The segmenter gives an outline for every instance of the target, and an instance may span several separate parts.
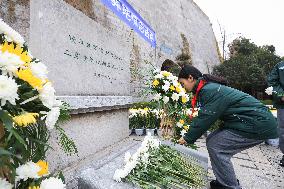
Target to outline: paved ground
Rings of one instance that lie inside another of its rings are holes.
[[[244,151],[234,156],[232,160],[234,165],[237,176],[241,184],[244,189],[284,189],[284,168],[278,165],[280,159],[281,159],[282,155],[279,148],[274,147],[267,145],[263,143],[253,148]],[[205,142],[205,136],[196,143],[199,147],[199,151],[205,152],[207,153]],[[214,179],[214,176],[209,162],[209,179]]]

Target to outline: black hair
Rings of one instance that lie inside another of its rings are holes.
[[[168,71],[177,64],[173,61],[169,59],[166,59],[162,64],[161,71]]]
[[[161,71],[167,71],[172,73],[173,75],[178,76],[179,72],[180,72],[181,68],[178,64],[173,61],[169,59],[166,59],[162,64]]]
[[[198,69],[193,66],[189,65],[184,65],[179,74],[178,78],[188,79],[190,75],[196,80],[202,77],[205,81],[209,82],[213,82],[218,83],[223,85],[227,85],[228,83],[226,79],[222,77],[216,76],[209,74],[202,74]]]

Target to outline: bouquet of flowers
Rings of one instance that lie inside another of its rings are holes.
[[[58,124],[60,120],[62,121],[69,118],[69,114],[68,105],[56,99],[55,90],[52,85],[47,76],[48,71],[46,66],[39,60],[33,57],[21,35],[8,26],[8,25],[0,19],[0,188],[36,188],[40,186],[41,189],[52,188],[64,188],[65,186],[58,178],[50,177],[52,178],[42,177],[48,175],[48,163],[44,161],[47,151],[50,147],[48,144],[49,132],[55,128],[59,133],[59,141],[64,151],[68,154],[72,154],[77,152],[74,142],[68,138],[64,131]],[[57,185],[59,187],[52,187]]]
[[[125,155],[125,164],[123,168],[115,171],[113,178],[115,180],[118,182],[124,181],[132,183],[144,189],[157,188],[202,188],[205,184],[204,180],[206,173],[202,168],[186,159],[177,151],[167,146],[161,144],[159,140],[154,138],[150,135],[147,135],[142,143],[140,148],[132,155],[128,152]]]
[[[162,72],[157,72],[154,76],[151,86],[152,94],[154,95],[153,100],[157,102],[159,108],[164,110],[165,114],[162,117],[161,122],[161,126],[163,133],[164,138],[169,139],[177,139],[184,135],[188,131],[190,120],[184,117],[188,117],[185,110],[189,108],[190,104],[189,102],[191,98],[191,94],[187,94],[185,90],[178,81],[178,78],[171,73],[166,71],[160,71]],[[181,129],[181,122],[185,129]]]

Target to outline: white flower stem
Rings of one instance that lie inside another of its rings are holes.
[[[38,98],[39,96],[38,95],[33,97],[32,97],[20,103],[20,105],[22,105],[32,101]]]

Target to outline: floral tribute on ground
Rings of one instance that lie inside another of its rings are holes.
[[[51,175],[48,170],[48,162],[45,161],[47,150],[51,147],[47,144],[50,136],[50,131],[55,129],[58,133],[58,138],[62,148],[68,155],[77,153],[76,147],[73,141],[67,137],[64,131],[59,125],[60,121],[66,121],[69,117],[69,110],[67,104],[56,99],[55,92],[51,81],[49,81],[47,76],[48,72],[47,67],[39,60],[33,57],[21,35],[15,31],[0,19],[0,188],[10,189],[14,188],[25,189],[61,189],[66,188],[62,174],[55,175]]]
[[[145,189],[156,188],[154,189],[165,188],[171,189],[174,188],[200,188],[204,187],[205,183],[205,179],[206,172],[200,167],[191,161],[187,158],[183,156],[177,151],[167,146],[161,144],[159,140],[150,135],[147,135],[138,150],[132,155],[128,151],[125,155],[125,164],[123,168],[116,170],[114,174],[113,179],[118,182],[128,182]]]

